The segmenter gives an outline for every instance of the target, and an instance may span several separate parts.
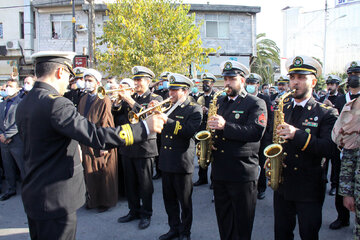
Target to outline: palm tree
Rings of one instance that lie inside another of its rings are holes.
[[[257,50],[257,56],[252,62],[250,66],[251,71],[260,75],[263,79],[263,83],[274,83],[274,74],[276,66],[280,66],[280,57],[279,53],[280,49],[273,40],[267,39],[265,33],[259,33],[256,38],[257,44],[256,42]]]

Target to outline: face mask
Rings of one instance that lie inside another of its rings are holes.
[[[105,85],[105,89],[108,90],[110,90],[111,86],[111,83],[106,83]]]
[[[91,82],[85,82],[85,90],[89,92],[90,92],[94,91],[95,87],[95,84]]]
[[[267,95],[269,94],[269,89],[264,89],[264,94],[268,94]]]
[[[159,85],[158,88],[158,90],[162,90],[164,88],[163,85]]]
[[[26,92],[28,92],[34,87],[30,84],[26,83],[26,85],[25,83],[23,87]]]
[[[356,88],[360,87],[360,85],[359,76],[354,75],[350,75],[352,76],[349,76],[347,82],[348,86],[352,88]]]
[[[246,87],[246,91],[251,94],[255,93],[256,87],[255,85],[247,85]]]
[[[209,92],[211,89],[209,85],[207,85],[203,84],[203,91],[205,92]]]
[[[84,89],[85,87],[85,81],[81,80],[77,80],[76,84],[79,89]]]
[[[163,84],[162,84],[164,89],[168,89],[169,87],[169,82],[168,81],[164,81]]]
[[[192,89],[192,93],[196,94],[198,92],[198,88],[197,87],[193,87]]]
[[[0,91],[1,98],[2,97],[4,98],[8,96],[6,92],[7,91],[2,91],[4,90]]]
[[[6,93],[8,96],[12,96],[16,93],[16,89],[11,87],[6,87]]]

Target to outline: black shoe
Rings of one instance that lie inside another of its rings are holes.
[[[212,190],[213,190],[213,183],[211,183],[209,188]]]
[[[339,219],[336,220],[330,224],[329,228],[333,230],[335,230],[339,229],[343,227],[349,226],[349,221],[342,221]]]
[[[259,192],[258,191],[257,198],[257,199],[261,200],[265,198],[265,192],[263,191]]]
[[[160,179],[161,177],[161,173],[157,172],[152,178],[154,180]]]
[[[141,218],[141,219],[138,226],[140,230],[141,229],[147,229],[145,228],[149,227],[151,220],[151,218],[149,217],[145,217],[147,218]]]
[[[179,240],[191,240],[190,235],[185,235],[181,234],[179,238]]]
[[[172,230],[171,229],[168,233],[164,234],[159,237],[159,240],[169,240],[179,237],[179,233],[176,231]]]
[[[0,199],[0,201],[5,201],[12,197],[13,196],[17,195],[16,194],[16,192],[8,192],[4,194]]]
[[[209,182],[205,181],[199,179],[198,181],[197,181],[192,185],[197,186],[203,185],[208,183]]]
[[[332,196],[334,196],[336,193],[336,188],[335,187],[331,187],[330,192],[329,190],[329,195]]]
[[[124,223],[132,221],[136,219],[139,219],[139,216],[134,214],[128,213],[127,215],[119,218],[118,219],[117,221],[120,223]]]
[[[97,208],[97,212],[100,213],[108,211],[109,207],[107,207],[101,206]]]

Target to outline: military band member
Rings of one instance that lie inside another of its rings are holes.
[[[360,239],[360,196],[358,183],[360,178],[359,171],[360,163],[359,132],[359,117],[360,101],[359,97],[360,91],[360,61],[352,61],[346,66],[348,77],[347,83],[350,91],[345,95],[345,99],[337,103],[338,107],[342,109],[341,115],[345,114],[345,111],[352,113],[353,117],[351,119],[347,114],[347,121],[343,121],[349,125],[353,124],[353,127],[349,126],[340,126],[348,131],[342,131],[343,134],[350,139],[354,139],[351,141],[347,141],[343,140],[341,145],[343,146],[341,164],[339,187],[339,193],[343,198],[343,204],[349,211],[355,212],[355,216],[354,239]],[[341,107],[340,104],[345,100],[347,106]],[[347,221],[341,222],[342,226],[349,225]],[[352,104],[351,108],[348,106]],[[348,122],[350,118],[352,121]]]
[[[71,52],[40,52],[31,56],[35,63],[35,71],[38,79],[33,88],[18,106],[16,117],[16,123],[25,146],[24,154],[25,166],[25,176],[22,187],[22,198],[29,225],[31,239],[75,239],[76,229],[76,212],[85,202],[85,190],[83,170],[80,159],[78,142],[99,149],[106,149],[133,144],[147,138],[148,132],[161,132],[163,122],[167,120],[165,115],[156,115],[135,125],[123,125],[117,128],[96,128],[95,124],[91,123],[79,114],[73,104],[69,99],[62,97],[69,83],[70,77],[74,74],[71,65],[75,53]]]
[[[209,73],[205,73],[201,75],[201,79],[203,84],[203,91],[204,91],[199,98],[198,97],[197,103],[202,106],[203,112],[203,116],[200,128],[200,131],[206,129],[208,115],[208,111],[209,105],[215,93],[213,89],[214,83],[215,83],[217,79],[213,74]],[[199,178],[194,184],[194,186],[199,186],[208,183],[208,179],[207,174],[208,168],[203,168],[199,167],[199,169],[198,174]]]
[[[212,116],[208,124],[211,129],[215,129],[213,157],[212,172],[214,191],[215,208],[220,236],[221,240],[230,239],[251,239],[251,235],[255,213],[255,209],[257,193],[257,181],[260,171],[258,156],[260,141],[266,128],[267,120],[267,112],[265,102],[261,99],[246,93],[244,86],[245,84],[245,76],[249,74],[249,70],[245,66],[238,62],[229,60],[221,64],[222,75],[224,76],[224,85],[229,88],[224,97],[219,97],[217,102],[219,105],[218,113],[214,116]]]
[[[278,79],[277,82],[278,92],[274,94],[271,95],[271,101],[274,101],[280,97],[289,90],[289,77],[285,75],[281,75]]]
[[[326,104],[328,106],[335,107],[336,100],[338,96],[342,96],[341,95],[338,91],[339,85],[341,81],[341,79],[339,76],[333,75],[328,75],[324,78],[326,79],[327,90],[327,94],[319,99],[319,102]]]
[[[279,124],[276,130],[278,135],[288,141],[282,145],[284,158],[282,174],[283,180],[278,189],[274,194],[275,236],[276,240],[285,240],[294,239],[293,231],[296,225],[296,217],[298,218],[299,228],[301,239],[319,239],[318,234],[322,221],[322,207],[325,195],[325,183],[324,172],[321,163],[323,157],[332,157],[335,151],[336,147],[331,138],[331,130],[337,118],[337,110],[315,101],[312,95],[313,90],[322,71],[321,65],[315,59],[305,56],[297,56],[288,60],[286,65],[290,79],[290,88],[297,91],[292,95],[294,100],[289,102],[284,105],[285,124]]]
[[[146,229],[150,224],[152,213],[152,195],[154,190],[152,181],[154,157],[158,155],[158,152],[156,140],[156,134],[150,134],[146,140],[128,147],[121,152],[124,168],[126,193],[128,201],[129,213],[124,216],[119,218],[117,222],[124,223],[140,218],[139,229]],[[153,93],[149,89],[149,84],[155,76],[151,70],[142,66],[136,66],[132,68],[133,77],[135,88],[135,93],[132,98],[128,92],[119,92],[125,104],[125,101],[133,111],[138,113],[146,108],[151,101],[155,100],[159,102],[162,101],[162,97]]]
[[[173,73],[169,75],[170,85],[170,91],[171,101],[178,106],[168,115],[168,120],[161,135],[162,139],[161,141],[160,162],[160,168],[162,172],[162,180],[163,198],[170,228],[169,232],[159,237],[159,240],[169,240],[180,236],[179,240],[190,240],[190,234],[192,222],[192,177],[194,169],[195,146],[193,136],[199,129],[202,116],[202,111],[200,106],[194,103],[189,102],[187,98],[189,91],[193,84],[191,80],[180,74]]]
[[[82,96],[85,95],[84,89],[85,87],[85,83],[83,75],[85,70],[85,68],[79,67],[75,68],[74,69],[75,76],[70,82],[70,86],[72,86],[69,91],[64,94],[64,97],[68,98],[69,100],[73,102],[75,107],[77,107],[79,103]]]
[[[270,97],[259,92],[260,82],[262,81],[262,77],[255,73],[250,73],[246,78],[246,91],[250,94],[256,96],[265,101],[267,109],[267,118],[268,120],[266,129],[264,135],[261,140],[260,144],[259,155],[259,163],[261,170],[258,182],[258,191],[257,198],[260,200],[265,198],[265,192],[267,184],[266,180],[265,171],[263,167],[266,159],[263,152],[265,148],[272,142],[273,116],[271,109],[271,104]]]

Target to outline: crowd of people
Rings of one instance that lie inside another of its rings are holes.
[[[215,88],[217,77],[211,73],[203,73],[199,79],[191,79],[179,73],[163,72],[157,79],[152,70],[144,66],[135,66],[131,69],[132,77],[119,80],[112,76],[105,79],[98,70],[72,67],[73,52],[40,52],[33,55],[36,76],[24,78],[24,84],[21,89],[17,80],[9,79],[1,90],[0,138],[2,163],[0,182],[4,175],[6,186],[0,201],[7,200],[16,194],[16,180],[22,181],[22,197],[32,239],[76,239],[76,211],[85,204],[86,208],[104,212],[116,205],[119,197],[125,197],[128,203],[129,213],[116,219],[121,224],[139,219],[138,229],[146,229],[151,225],[152,209],[153,181],[161,178],[163,201],[168,218],[169,231],[159,236],[159,240],[190,239],[193,216],[192,192],[194,187],[209,183],[207,166],[198,168],[198,180],[193,183],[194,163],[207,143],[211,162],[210,185],[221,239],[251,239],[256,201],[264,199],[268,183],[265,165],[269,161],[263,150],[274,142],[275,136],[281,138],[282,154],[281,180],[278,189],[274,190],[274,239],[293,239],[297,217],[301,239],[318,239],[322,221],[322,206],[325,198],[328,169],[331,162],[329,195],[335,195],[335,204],[338,216],[329,227],[335,230],[349,225],[350,211],[356,211],[354,237],[360,240],[360,196],[358,190],[359,174],[360,120],[360,61],[353,61],[346,68],[348,76],[346,84],[347,93],[340,94],[339,87],[342,81],[339,76],[329,75],[325,77],[327,87],[320,97],[314,90],[322,71],[321,65],[313,58],[306,56],[296,56],[285,63],[289,74],[280,76],[275,87],[240,63],[232,60],[225,61],[220,66],[224,84],[221,88]],[[201,146],[199,139],[194,137],[200,131],[209,131],[210,140]],[[282,110],[283,120],[274,114],[280,103],[284,105]],[[281,97],[290,90],[294,91],[288,98]]]

